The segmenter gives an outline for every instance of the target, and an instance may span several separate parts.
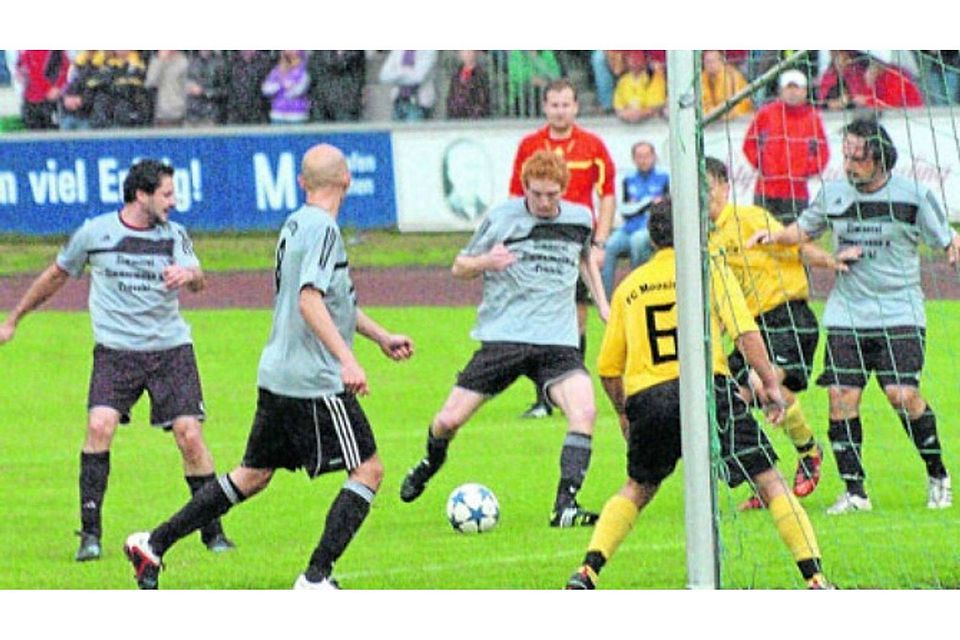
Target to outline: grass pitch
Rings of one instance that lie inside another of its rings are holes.
[[[417,502],[404,505],[397,493],[404,472],[422,455],[426,427],[475,347],[467,335],[474,318],[473,308],[373,308],[370,315],[394,331],[409,333],[417,345],[415,359],[398,365],[385,359],[374,345],[358,337],[357,348],[373,392],[362,401],[375,430],[387,474],[367,522],[336,567],[336,575],[348,589],[560,589],[583,555],[591,530],[554,530],[546,526],[558,475],[558,454],[565,431],[562,416],[531,422],[517,418],[530,402],[533,387],[523,379],[484,407],[452,444],[448,463]],[[152,528],[179,508],[189,496],[172,436],[149,427],[146,399],[134,407],[133,424],[119,429],[111,454],[112,470],[104,510],[104,556],[99,562],[74,563],[78,522],[77,481],[92,344],[87,313],[41,312],[24,320],[14,341],[0,349],[6,379],[0,409],[0,495],[4,495],[0,531],[0,589],[133,589],[132,572],[120,549],[128,532]],[[925,508],[925,473],[914,450],[875,384],[867,389],[863,415],[868,486],[875,511],[832,519],[823,513],[842,489],[831,454],[827,452],[822,486],[804,502],[817,531],[827,569],[837,583],[846,588],[916,588],[960,585],[956,544],[960,507],[933,513]],[[218,557],[205,551],[197,533],[168,552],[160,586],[165,589],[287,589],[302,570],[322,531],[324,515],[345,476],[335,473],[311,482],[303,473],[279,472],[267,491],[229,512],[223,523],[239,548]],[[189,311],[209,415],[205,433],[221,473],[240,461],[254,410],[257,361],[269,328],[268,310]],[[677,468],[605,570],[599,586],[606,589],[678,589],[685,585],[681,468]],[[733,507],[747,495],[744,488],[733,491],[719,488],[724,587],[785,588],[801,586],[796,570],[765,513],[736,514]],[[947,466],[956,470],[958,401],[952,369],[959,324],[957,303],[931,302],[924,393],[938,413]],[[610,407],[598,386],[599,419],[591,468],[580,500],[596,509],[623,484],[625,470],[624,445]],[[484,483],[496,493],[502,509],[501,522],[493,532],[476,536],[456,534],[445,521],[444,504],[451,489],[468,480]],[[827,395],[816,387],[802,397],[805,411],[821,441],[825,441]],[[783,433],[772,434],[785,474],[791,477],[796,459]],[[591,316],[589,363],[594,362],[602,326]]]

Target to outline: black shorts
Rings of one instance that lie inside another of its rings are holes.
[[[808,386],[816,350],[819,340],[819,326],[816,316],[806,301],[789,301],[756,318],[762,336],[771,361],[785,373],[784,386],[794,392],[804,391]],[[749,369],[743,355],[735,348],[728,358],[729,365],[733,376],[742,387],[747,384]]]
[[[475,352],[465,369],[458,374],[456,386],[488,396],[494,396],[505,390],[521,375],[527,376],[544,392],[544,396],[548,398],[547,388],[553,383],[563,379],[578,371],[586,373],[580,351],[575,347],[502,342],[484,342],[479,350]]]
[[[376,453],[376,444],[371,427],[355,396],[345,392],[337,395],[308,399],[280,396],[260,387],[255,417],[248,439],[242,465],[249,468],[264,469],[286,468],[292,471],[302,467],[311,478],[328,472],[345,469],[350,472]]]
[[[203,421],[205,414],[201,386],[193,348],[190,343],[169,349],[156,351],[130,351],[113,349],[97,344],[93,351],[93,364],[88,395],[88,409],[100,406],[110,407],[121,413],[120,423],[125,424],[130,423],[130,410],[146,390],[151,402],[150,424],[170,430],[174,420],[183,416],[193,416]]]
[[[588,287],[581,277],[578,277],[576,286],[575,297],[576,304],[589,304],[592,300]]]
[[[630,478],[639,483],[659,484],[672,473],[681,455],[680,389],[678,379],[648,388],[629,397],[626,404],[627,415],[630,422],[627,462],[627,471]],[[732,379],[717,375],[714,379],[717,423],[722,466],[721,477],[732,488],[775,465],[777,457],[765,434],[754,419],[747,406],[737,394],[737,385]]]
[[[816,381],[819,386],[840,386],[864,388],[872,372],[881,388],[892,385],[919,387],[925,356],[925,328],[916,326],[900,326],[887,329],[859,329],[827,327],[827,345],[824,356],[824,370]]]

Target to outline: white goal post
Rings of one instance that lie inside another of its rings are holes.
[[[733,105],[778,74],[785,67],[807,53],[802,49],[775,65],[714,111],[698,118],[701,103],[699,50],[670,50],[667,55],[671,196],[674,214],[674,246],[676,253],[678,324],[678,353],[681,369],[680,388],[687,570],[687,587],[691,589],[720,589],[720,558],[716,488],[711,465],[710,429],[713,387],[710,354],[709,307],[709,284],[708,263],[704,258],[707,234],[705,206],[701,197],[700,167],[703,155],[702,127],[718,119]]]

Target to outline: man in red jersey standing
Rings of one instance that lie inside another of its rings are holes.
[[[809,178],[820,173],[829,161],[829,151],[820,114],[807,100],[807,79],[803,72],[795,69],[782,72],[779,81],[779,98],[765,105],[758,111],[750,125],[744,140],[743,152],[753,167],[759,171],[754,196],[754,204],[769,210],[784,226],[793,222],[808,205],[809,197],[807,182]]]
[[[594,230],[592,259],[599,266],[603,264],[605,243],[610,233],[615,209],[615,167],[607,147],[598,136],[575,125],[579,109],[575,88],[567,79],[560,79],[550,83],[544,92],[543,109],[547,122],[545,126],[521,139],[515,158],[510,185],[510,196],[521,197],[524,193],[520,177],[523,165],[529,157],[539,150],[550,150],[564,158],[570,173],[570,181],[563,199],[586,206],[592,213]],[[578,281],[576,299],[581,354],[586,354],[586,310],[589,294],[582,281]],[[553,409],[538,393],[537,401],[524,413],[522,417],[538,418],[550,415]]]

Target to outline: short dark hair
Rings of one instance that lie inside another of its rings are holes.
[[[647,225],[651,242],[659,249],[674,247],[673,237],[672,206],[669,197],[652,204],[650,208],[649,217]]]
[[[883,126],[878,123],[873,117],[855,119],[844,128],[843,134],[859,137],[865,139],[865,151],[870,154],[874,161],[888,173],[892,170],[897,160],[898,154],[891,138]]]
[[[714,157],[705,157],[704,164],[706,174],[713,177],[718,180],[724,182],[729,182],[729,176],[727,166],[720,160]]]
[[[145,159],[138,162],[131,167],[123,183],[123,191],[124,203],[130,203],[135,201],[137,191],[142,191],[148,194],[153,194],[159,186],[163,177],[168,176],[172,177],[174,173],[174,168],[157,160]]]
[[[543,92],[542,102],[546,102],[548,95],[552,92],[559,92],[568,89],[572,90],[574,101],[577,101],[577,89],[569,79],[565,78],[561,78],[552,81],[547,85]]]
[[[640,147],[645,146],[649,148],[652,153],[656,154],[656,150],[654,146],[651,142],[645,140],[641,140],[634,143],[631,147],[631,157],[636,154],[636,150]]]

